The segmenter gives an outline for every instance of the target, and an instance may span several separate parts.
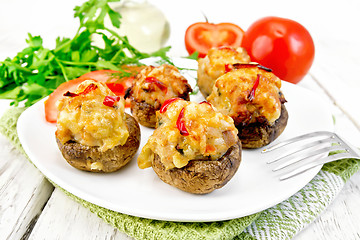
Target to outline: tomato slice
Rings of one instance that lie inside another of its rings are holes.
[[[68,91],[73,92],[77,89],[77,87],[80,83],[84,81],[84,79],[82,79],[78,78],[78,79],[71,80],[67,82],[65,82],[58,86],[58,87],[55,91],[50,94],[48,98],[45,102],[45,120],[51,123],[56,123],[58,111],[56,107],[56,102],[63,97],[63,94]]]
[[[58,87],[54,92],[50,94],[48,98],[45,102],[45,120],[51,123],[56,123],[58,113],[56,105],[56,102],[63,97],[63,94],[68,91],[73,92],[75,91],[80,83],[86,80],[93,80],[103,82],[117,95],[123,97],[127,88],[131,87],[134,77],[142,68],[138,66],[128,66],[123,69],[131,73],[130,77],[120,77],[120,72],[113,70],[98,70],[87,73],[83,75],[76,79],[65,82],[58,86]],[[125,107],[130,107],[130,100],[126,99]]]
[[[94,80],[102,82],[114,82],[120,79],[116,75],[118,72],[119,74],[119,71],[113,70],[97,70],[95,71],[89,72],[79,77],[78,79],[89,80]]]
[[[185,45],[187,50],[190,55],[196,51],[199,53],[199,57],[206,57],[208,50],[214,47],[228,46],[235,47],[240,47],[244,35],[244,31],[238,26],[234,24],[230,23],[222,23],[216,24],[205,22],[200,22],[190,25],[187,29],[185,35]]]
[[[135,76],[143,67],[139,66],[127,66],[123,68],[125,69],[124,70],[130,73],[131,73],[131,75],[127,77],[121,77],[116,74],[120,74],[120,72],[119,71],[111,70],[99,70],[90,72],[83,75],[79,77],[79,79],[86,80],[94,80],[102,82],[106,82],[106,84],[110,89],[114,93],[119,96],[124,96],[125,92],[127,88],[131,87],[133,80]]]

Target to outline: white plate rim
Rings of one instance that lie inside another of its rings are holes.
[[[320,166],[310,171],[305,180],[295,188],[280,197],[275,197],[258,207],[239,208],[229,209],[228,208],[212,210],[209,205],[209,211],[205,211],[197,212],[197,209],[182,209],[172,212],[163,212],[158,209],[149,208],[145,208],[138,209],[129,207],[124,203],[117,205],[105,199],[99,199],[99,197],[82,190],[63,179],[44,165],[41,158],[43,156],[30,147],[28,133],[29,125],[36,128],[37,123],[44,127],[54,126],[44,121],[39,123],[44,118],[43,111],[43,100],[37,103],[33,106],[27,109],[19,118],[17,128],[20,141],[25,151],[35,166],[48,178],[57,185],[70,193],[87,201],[105,208],[126,214],[146,218],[170,221],[195,222],[204,222],[228,220],[245,216],[264,210],[281,202],[294,194],[307,184],[317,173],[322,168]],[[292,92],[295,89],[303,94],[307,94],[314,98],[315,107],[322,108],[323,113],[327,115],[323,120],[329,118],[321,130],[332,130],[331,119],[331,114],[325,101],[320,97],[311,91],[289,83],[283,82],[284,95],[287,99],[286,90],[291,89]],[[193,196],[188,199],[204,199],[205,203],[209,202],[213,203],[216,198],[223,199],[222,195],[215,192],[221,192],[221,189],[207,195]],[[189,67],[195,63],[185,59],[180,59],[177,64]],[[179,194],[179,196],[184,196],[189,193],[180,193],[166,186],[161,185],[166,191],[170,191],[173,194]],[[143,174],[147,174],[152,169],[147,169]],[[79,170],[69,169],[72,172],[76,173]],[[34,114],[38,114],[38,119],[34,119]],[[289,113],[289,123],[292,117]],[[294,178],[295,179],[301,177],[301,175]],[[135,197],[139,193],[134,193]]]

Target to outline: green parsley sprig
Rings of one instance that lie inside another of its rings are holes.
[[[74,8],[74,17],[79,19],[79,26],[74,38],[57,38],[55,49],[44,48],[42,37],[29,34],[26,40],[28,46],[17,54],[14,58],[7,58],[0,63],[0,99],[10,99],[14,100],[11,104],[16,106],[24,100],[25,106],[30,106],[39,100],[48,95],[53,91],[62,83],[78,77],[90,71],[104,69],[121,70],[121,66],[125,64],[139,64],[139,60],[150,57],[159,57],[165,61],[170,61],[166,54],[170,47],[163,48],[151,54],[143,53],[139,51],[130,44],[126,36],[121,36],[105,25],[104,21],[107,16],[109,17],[113,26],[119,29],[121,22],[121,15],[111,9],[108,2],[117,2],[121,0],[90,0]],[[98,35],[103,41],[104,48],[97,46],[94,41],[94,35]]]

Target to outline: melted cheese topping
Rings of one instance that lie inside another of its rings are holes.
[[[171,65],[164,64],[158,67],[149,66],[143,69],[136,77],[133,84],[131,92],[132,96],[136,101],[141,102],[145,102],[151,105],[156,109],[160,108],[166,99],[169,99],[175,97],[180,97],[187,94],[192,91],[192,90],[186,79],[181,75],[177,68]],[[149,81],[147,80],[152,78],[157,81],[159,81],[160,87],[155,83]]]
[[[180,99],[171,103],[164,113],[157,112],[158,122],[158,126],[142,150],[138,158],[138,167],[143,168],[150,167],[155,153],[160,156],[161,161],[167,169],[175,168],[180,168],[186,166],[190,160],[199,159],[210,159],[215,160],[221,157],[232,146],[238,141],[237,131],[231,118],[222,114],[214,109],[210,104],[204,103],[200,104],[186,101]],[[189,135],[185,136],[181,134],[177,126],[179,115]],[[180,113],[184,108],[182,118]]]
[[[239,125],[241,123],[248,123],[256,121],[259,121],[259,118],[264,117],[271,124],[280,117],[281,111],[280,90],[281,84],[281,80],[272,73],[258,68],[257,66],[244,68],[235,69],[220,77],[216,81],[212,93],[206,100],[212,104],[220,111],[224,114],[230,116],[234,119],[235,125]],[[256,81],[258,73],[259,75],[259,84],[255,91],[254,99],[250,101],[249,95]]]
[[[222,48],[214,48],[210,49],[206,57],[198,59],[198,82],[199,86],[207,95],[211,93],[212,87],[216,79],[225,73],[226,73],[226,69],[225,64],[245,63],[249,63],[251,59],[244,48],[236,48],[224,47]]]
[[[103,104],[103,102],[106,96],[117,96],[103,83],[90,80],[86,80],[78,86],[76,92],[77,96],[69,97],[65,97],[58,101],[58,106],[59,113],[57,121],[57,125],[56,136],[63,144],[71,140],[84,145],[93,146],[99,146],[101,151],[105,151],[112,148],[117,145],[124,145],[129,135],[129,133],[125,122],[124,105],[124,99],[120,98],[120,100],[115,102],[114,106],[110,107]],[[84,94],[80,94],[91,84],[95,84],[96,88]]]

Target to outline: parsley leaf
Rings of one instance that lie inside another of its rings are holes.
[[[39,100],[48,95],[53,91],[62,83],[78,77],[90,71],[104,69],[121,70],[122,65],[131,64],[140,64],[139,60],[150,57],[159,57],[166,62],[171,62],[167,55],[169,47],[163,48],[151,54],[140,52],[130,44],[126,36],[121,36],[116,32],[104,25],[105,17],[109,17],[111,23],[114,27],[119,28],[121,21],[121,15],[113,10],[109,7],[109,2],[115,2],[120,0],[89,0],[80,6],[74,7],[74,17],[79,20],[79,26],[75,35],[71,38],[57,38],[55,48],[49,49],[44,47],[42,38],[39,36],[33,36],[29,33],[26,42],[28,46],[18,53],[13,59],[8,58],[0,62],[0,99],[13,99],[12,104],[16,106],[24,100],[25,106],[30,106]],[[94,41],[95,36],[103,41],[103,47],[99,47]]]

